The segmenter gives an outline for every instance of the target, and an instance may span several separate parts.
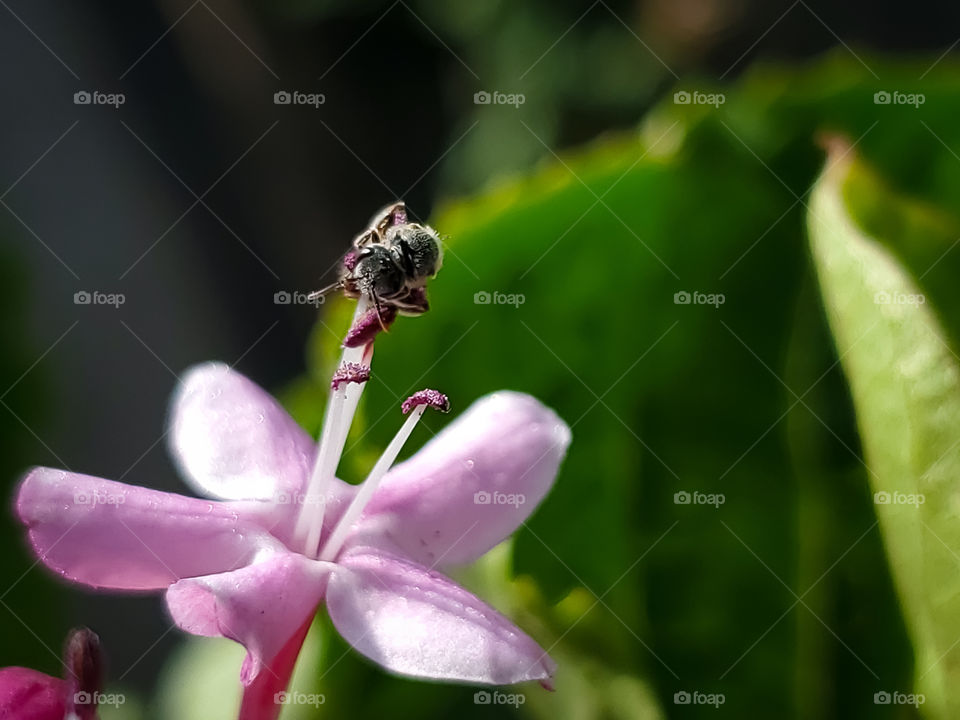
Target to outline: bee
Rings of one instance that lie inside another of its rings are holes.
[[[316,299],[339,290],[351,298],[367,297],[373,303],[382,322],[383,309],[387,307],[408,315],[420,315],[429,309],[425,291],[426,282],[436,275],[442,264],[442,252],[439,235],[431,227],[409,221],[404,203],[397,202],[387,206],[375,215],[366,229],[354,238],[351,250],[345,255],[339,279],[331,285],[310,294],[309,299]]]

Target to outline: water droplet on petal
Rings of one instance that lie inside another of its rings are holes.
[[[472,469],[476,465],[475,464],[474,460],[470,459],[469,459],[465,461],[465,465],[467,469]]]

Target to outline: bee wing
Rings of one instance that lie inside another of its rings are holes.
[[[367,245],[380,242],[380,234],[376,229],[370,228],[355,237],[353,241],[354,247],[361,248]]]
[[[403,201],[397,201],[387,205],[378,212],[371,221],[368,229],[375,230],[381,238],[391,226],[407,223],[407,215],[405,205]]]

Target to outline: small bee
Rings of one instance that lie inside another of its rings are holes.
[[[315,299],[341,289],[347,297],[355,298],[366,297],[372,300],[380,316],[383,307],[388,306],[404,314],[418,316],[429,309],[424,287],[428,280],[437,274],[442,264],[442,253],[439,236],[430,226],[409,222],[404,202],[396,202],[382,209],[372,220],[369,226],[353,240],[353,247],[344,258],[341,275],[337,282],[308,296]]]

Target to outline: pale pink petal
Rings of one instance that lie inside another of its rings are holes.
[[[50,568],[69,579],[95,587],[134,590],[162,589],[180,578],[226,571],[248,564],[260,548],[278,546],[280,542],[221,503],[177,495],[50,468],[35,468],[26,475],[17,494],[17,513],[27,527],[29,540],[37,556]]]
[[[193,368],[184,378],[174,397],[170,418],[170,440],[171,452],[187,482],[200,493],[217,498],[236,500],[271,500],[301,492],[315,453],[314,442],[271,396],[250,380],[223,364],[209,363]]]
[[[390,471],[368,506],[347,546],[378,545],[396,549],[427,565],[450,565],[473,561],[515,531],[550,490],[571,438],[570,429],[554,412],[529,395],[504,390],[480,399],[411,458]]]
[[[399,674],[418,678],[501,685],[530,680],[548,681],[555,671],[555,663],[534,641],[502,615],[444,576],[408,560],[372,549],[359,549],[344,555],[330,577],[326,598],[331,619],[342,636],[358,651],[386,669]]]
[[[66,713],[66,700],[69,689],[66,682],[31,669],[18,667],[0,668],[0,720],[63,720]]]
[[[322,597],[331,565],[288,552],[280,552],[266,555],[247,567],[226,573],[182,580],[170,586],[166,594],[167,605],[176,624],[185,631],[199,635],[228,637],[244,645],[248,651],[240,675],[244,685],[250,685],[265,665],[270,663],[298,630],[314,613]]]

